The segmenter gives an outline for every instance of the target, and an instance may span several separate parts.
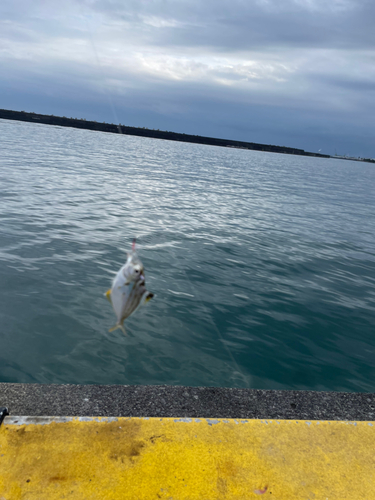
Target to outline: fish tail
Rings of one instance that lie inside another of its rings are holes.
[[[109,332],[112,332],[119,328],[123,331],[124,335],[127,336],[126,330],[125,329],[123,325],[124,324],[119,324],[118,322],[115,326],[109,329]]]

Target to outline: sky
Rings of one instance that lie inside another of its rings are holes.
[[[79,118],[207,136],[301,148],[307,151],[371,158],[375,157],[375,0],[39,0],[1,0],[0,5],[0,108]]]

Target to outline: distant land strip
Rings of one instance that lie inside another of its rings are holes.
[[[39,114],[31,112],[19,111],[0,109],[0,119],[14,120],[46,124],[51,125],[84,129],[106,132],[168,140],[217,146],[278,153],[325,158],[334,158],[329,155],[307,152],[302,149],[240,141],[207,137],[174,132],[127,126],[121,124],[117,125],[103,122],[91,121],[83,119],[79,119]],[[364,161],[374,161],[369,159]]]

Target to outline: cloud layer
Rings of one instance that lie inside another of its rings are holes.
[[[375,32],[372,21],[375,17],[375,3],[371,1],[349,0],[233,0],[210,0],[102,1],[91,0],[43,1],[7,0],[0,5],[0,107],[81,117],[191,133],[292,146],[358,156],[375,156],[375,142],[371,136],[374,128],[375,104]]]

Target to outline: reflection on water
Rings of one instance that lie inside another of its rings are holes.
[[[0,178],[0,305],[1,323],[0,380],[15,382],[74,383],[169,384],[364,391],[375,391],[375,195],[375,168],[370,164],[309,158],[219,148],[0,120],[2,147]],[[133,236],[138,237],[140,257],[145,265],[147,288],[157,295],[148,305],[126,320],[127,338],[120,331],[108,332],[114,321],[114,313],[103,295],[115,273],[124,262]]]

